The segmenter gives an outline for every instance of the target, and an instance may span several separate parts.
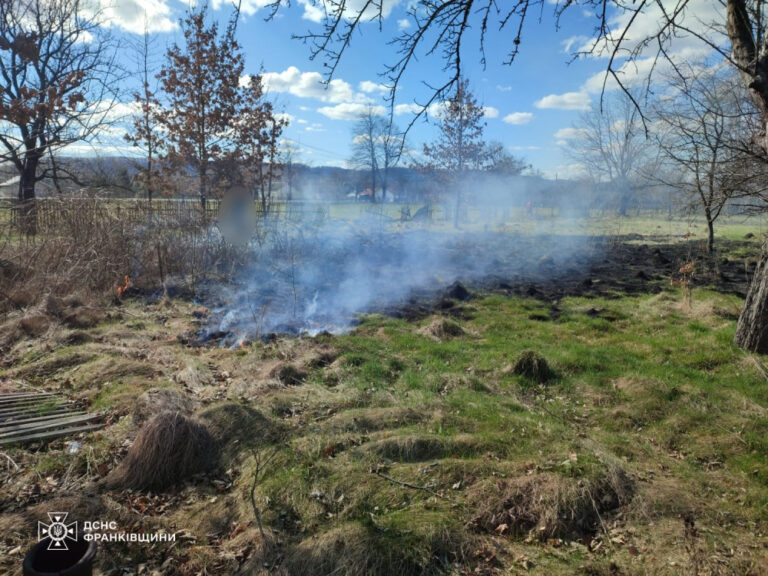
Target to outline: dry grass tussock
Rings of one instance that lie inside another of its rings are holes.
[[[207,277],[228,274],[242,253],[212,233],[211,222],[193,211],[181,212],[170,218],[167,214],[160,220],[148,208],[142,208],[138,217],[126,218],[118,203],[99,199],[81,199],[44,200],[46,226],[40,226],[36,236],[23,236],[10,218],[0,217],[0,313],[29,307],[43,300],[45,295],[64,296],[78,292],[87,302],[111,293],[116,296],[118,287],[157,291],[171,286],[182,290],[193,287]]]
[[[556,538],[574,540],[593,535],[600,527],[603,515],[629,503],[634,496],[635,484],[621,468],[612,466],[606,468],[601,475],[593,478],[571,479],[548,473],[527,476],[506,482],[479,484],[470,497],[470,509],[475,511],[471,523],[477,528],[484,531],[522,536],[530,533],[539,539]]]
[[[204,471],[214,466],[217,461],[217,450],[215,441],[204,425],[178,412],[162,412],[151,419],[140,429],[134,442],[125,458],[106,480],[109,487],[145,490],[164,490],[196,473]]]
[[[465,330],[454,321],[444,318],[437,318],[417,331],[421,335],[431,338],[438,341],[447,340],[465,335]]]
[[[143,393],[136,399],[133,411],[133,420],[135,424],[140,424],[148,420],[155,415],[164,412],[172,412],[187,415],[192,413],[194,403],[191,397],[183,392],[172,388],[151,388]]]
[[[522,352],[513,365],[511,370],[513,374],[519,375],[537,383],[545,383],[551,380],[556,376],[555,372],[551,369],[547,361],[543,356],[536,352],[531,350],[527,350]]]
[[[411,530],[418,529],[418,538],[414,538],[412,546],[393,546],[388,542],[385,534],[375,528],[350,523],[339,526],[314,538],[305,539],[288,550],[278,572],[282,576],[318,576],[332,574],[342,576],[355,576],[363,574],[370,576],[424,576],[445,574],[445,567],[466,554],[466,536],[443,526],[424,527],[419,525],[419,519],[414,517]]]

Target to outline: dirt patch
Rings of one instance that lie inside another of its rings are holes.
[[[472,525],[483,531],[522,536],[530,533],[539,539],[558,538],[577,540],[594,535],[598,529],[603,515],[629,503],[634,495],[634,483],[622,469],[612,467],[596,478],[575,480],[547,473],[538,474],[479,488],[470,496],[471,508],[477,511],[471,520]]]
[[[216,444],[212,436],[202,424],[177,412],[163,412],[155,416],[142,427],[124,459],[105,481],[108,487],[161,491],[181,482],[196,473],[208,470],[217,463],[217,455]]]

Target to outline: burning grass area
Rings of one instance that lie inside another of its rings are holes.
[[[472,286],[472,297],[447,304],[441,295],[417,314],[366,317],[348,334],[259,339],[234,348],[191,345],[187,335],[198,333],[208,320],[198,306],[182,300],[130,300],[102,312],[88,328],[50,319],[44,331],[29,330],[9,340],[0,374],[0,389],[53,390],[106,415],[107,427],[93,434],[3,450],[0,462],[0,573],[20,573],[21,559],[36,537],[37,522],[52,510],[69,511],[72,520],[114,520],[125,532],[175,532],[175,544],[112,543],[101,546],[96,563],[102,574],[547,574],[762,574],[768,561],[768,372],[762,358],[735,349],[731,343],[742,299],[723,290],[671,285],[668,278],[651,289],[622,291],[619,282],[603,293],[567,290],[575,281],[521,296],[517,283]],[[153,457],[165,464],[156,478]]]

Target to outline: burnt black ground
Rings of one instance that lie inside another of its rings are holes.
[[[755,268],[755,258],[728,258],[726,254],[749,254],[758,250],[754,243],[720,240],[716,254],[708,255],[700,241],[671,241],[668,237],[630,235],[619,237],[487,234],[452,236],[436,234],[424,261],[407,262],[409,247],[407,237],[395,234],[364,237],[352,246],[343,242],[328,246],[309,241],[295,249],[291,269],[279,264],[279,254],[265,255],[231,285],[210,287],[199,296],[202,303],[214,310],[210,322],[197,339],[227,345],[243,338],[268,337],[274,334],[296,335],[306,331],[341,330],[355,325],[364,314],[377,313],[413,320],[438,312],[461,318],[464,311],[459,302],[478,294],[498,294],[533,298],[550,304],[552,319],[558,316],[557,302],[565,296],[602,297],[656,293],[671,287],[673,279],[681,279],[680,267],[693,262],[690,284],[744,297]],[[361,307],[349,306],[339,294],[339,280],[344,278],[351,263],[369,268],[365,273],[372,292]],[[321,305],[309,322],[301,312],[313,296]],[[274,322],[264,322],[258,315],[264,310],[279,311]],[[400,293],[393,297],[381,283],[397,282]],[[440,259],[440,266],[430,267],[428,259]],[[265,266],[265,256],[275,259]],[[322,302],[333,303],[323,310]]]

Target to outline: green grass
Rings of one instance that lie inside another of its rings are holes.
[[[163,309],[125,302],[129,319],[106,322],[88,332],[96,338],[80,346],[49,347],[36,341],[0,376],[71,387],[71,393],[122,418],[97,440],[96,463],[111,462],[132,428],[130,416],[135,398],[150,386],[179,386],[178,373],[190,364],[210,371],[211,379],[193,392],[202,409],[221,400],[246,404],[263,417],[259,430],[279,430],[271,435],[237,424],[222,467],[232,485],[221,493],[204,482],[192,485],[158,522],[206,535],[208,523],[224,525],[222,540],[239,523],[249,544],[261,541],[251,510],[250,492],[258,462],[259,475],[253,494],[267,532],[277,537],[282,565],[298,574],[577,574],[686,574],[698,565],[703,573],[758,574],[768,560],[768,383],[763,358],[734,348],[732,341],[742,299],[711,290],[694,289],[688,299],[679,289],[652,295],[561,299],[557,319],[551,319],[549,302],[486,294],[462,304],[469,320],[456,321],[461,330],[434,332],[438,316],[414,322],[370,315],[350,334],[253,343],[237,350],[185,348],[173,336],[190,330],[192,304],[177,302]],[[590,233],[654,235],[700,233],[699,223],[628,218],[618,222],[595,217],[590,223]],[[754,257],[763,231],[760,220],[722,222],[718,237],[741,241],[748,231],[756,237],[721,257]],[[556,375],[544,385],[515,374],[511,368],[522,353],[532,350],[544,357]],[[29,456],[36,474],[64,475],[73,463],[55,447]],[[282,386],[268,375],[284,362],[308,371],[302,385]],[[219,549],[195,546],[195,561],[216,563]],[[699,535],[693,543],[685,532],[683,518],[694,519]],[[257,549],[253,573],[275,558]],[[232,557],[245,544],[232,536]],[[76,468],[92,470],[91,463],[80,456]],[[330,354],[330,362],[312,363],[319,353]],[[575,222],[561,233],[581,233]],[[201,570],[186,559],[188,572]]]
[[[715,311],[739,309],[739,298],[697,290],[688,306],[680,293],[605,300],[568,297],[559,303],[562,314],[555,322],[530,319],[544,304],[529,300],[492,296],[471,302],[473,320],[461,323],[466,334],[441,342],[418,333],[420,326],[399,320],[370,317],[354,332],[334,339],[342,374],[330,397],[339,400],[351,392],[364,404],[355,411],[354,422],[368,414],[384,420],[388,410],[411,410],[420,417],[356,431],[353,424],[344,432],[321,416],[287,440],[282,462],[267,474],[259,491],[270,503],[269,522],[279,523],[288,516],[300,519],[299,539],[356,524],[377,529],[392,547],[411,550],[431,567],[421,547],[432,540],[409,526],[408,519],[428,517],[431,524],[446,524],[446,539],[473,541],[479,534],[461,527],[473,519],[464,496],[486,478],[513,478],[530,470],[541,470],[575,484],[600,478],[611,461],[635,478],[650,473],[669,477],[656,489],[653,482],[640,486],[628,508],[633,530],[648,531],[648,518],[675,525],[681,512],[694,513],[700,525],[718,532],[722,517],[735,524],[768,526],[768,444],[765,440],[766,416],[756,418],[742,410],[745,403],[764,415],[768,406],[768,386],[759,368],[731,344],[735,325]],[[541,353],[555,369],[559,378],[547,386],[532,385],[508,370],[518,355],[529,348]],[[528,551],[547,567],[540,573],[571,574],[585,558],[580,554],[549,558],[549,550],[533,547]],[[411,489],[370,474],[381,466],[391,478],[430,490]],[[584,311],[596,307],[610,311],[612,320],[589,317]],[[333,494],[332,504],[319,504],[310,494]],[[523,541],[493,536],[514,550]],[[704,494],[719,493],[715,509]],[[619,561],[627,551],[616,546],[612,553]],[[454,504],[445,505],[435,492]]]

